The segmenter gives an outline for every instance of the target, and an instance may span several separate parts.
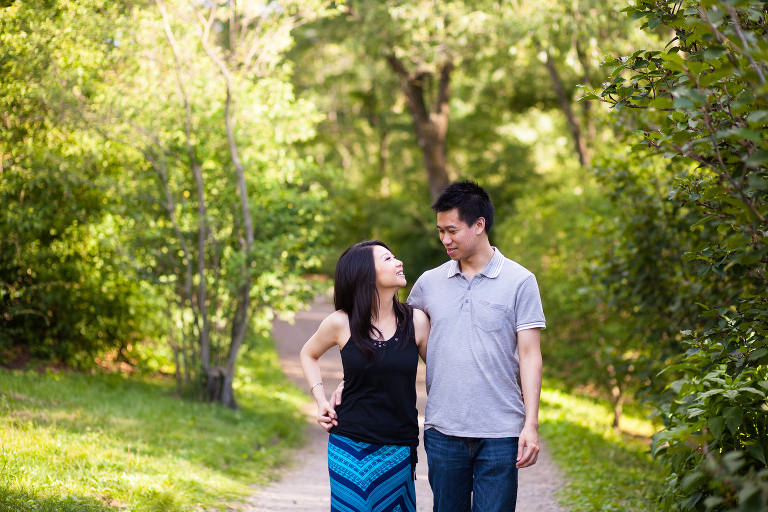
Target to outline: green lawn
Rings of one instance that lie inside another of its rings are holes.
[[[209,509],[251,494],[250,484],[265,482],[276,468],[285,462],[288,448],[301,444],[305,423],[299,408],[305,398],[282,374],[274,351],[269,344],[246,355],[239,377],[236,395],[243,409],[235,411],[175,397],[173,380],[129,377],[119,374],[44,373],[0,370],[0,510],[5,511],[180,511]]]
[[[655,496],[661,492],[665,474],[651,459],[648,441],[641,436],[649,436],[655,430],[650,421],[638,416],[624,416],[620,425],[636,435],[617,435],[612,428],[613,413],[607,402],[563,391],[552,385],[545,385],[542,394],[540,421],[540,433],[547,443],[547,447],[566,478],[567,484],[559,496],[561,504],[570,512],[623,511],[641,512],[660,510],[655,501]]]

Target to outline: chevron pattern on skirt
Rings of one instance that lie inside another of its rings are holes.
[[[328,460],[331,488],[331,512],[416,512],[415,501],[415,488],[412,476],[410,446],[378,445],[359,442],[332,433],[329,438],[328,453]]]

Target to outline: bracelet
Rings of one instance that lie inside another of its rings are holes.
[[[315,387],[319,385],[323,385],[322,381],[320,382],[319,382],[310,387],[310,391],[311,393],[314,388]]]

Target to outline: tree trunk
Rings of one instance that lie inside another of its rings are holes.
[[[545,63],[551,78],[554,90],[562,110],[566,117],[574,142],[576,151],[579,157],[579,161],[582,166],[589,166],[589,156],[585,138],[581,132],[578,121],[575,116],[571,108],[571,99],[566,95],[558,72],[548,50],[541,50],[544,52],[546,59]]]
[[[214,18],[212,13],[201,36],[203,47],[211,59],[218,67],[226,83],[225,126],[230,157],[235,169],[237,177],[237,189],[241,202],[243,242],[243,249],[246,255],[242,269],[243,275],[243,283],[240,289],[240,297],[232,326],[232,332],[226,368],[218,376],[221,380],[220,392],[216,398],[222,404],[232,408],[238,407],[235,401],[232,387],[235,371],[235,366],[238,353],[242,345],[248,326],[248,316],[250,305],[250,288],[251,284],[250,267],[254,242],[254,235],[244,168],[239,156],[235,139],[232,115],[233,105],[233,85],[231,75],[226,65],[211,48],[208,39],[210,27]]]
[[[413,120],[413,124],[419,146],[422,151],[431,195],[434,200],[450,182],[447,172],[447,148],[445,143],[449,122],[449,109],[452,63],[448,62],[444,63],[440,70],[440,78],[438,88],[438,98],[432,110],[426,103],[424,96],[424,82],[431,78],[430,74],[423,73],[414,77],[409,74],[400,60],[390,53],[387,57],[389,65],[401,78],[401,87]]]
[[[618,385],[617,385],[612,388],[612,393],[614,401],[614,412],[613,427],[614,431],[619,432],[620,430],[619,425],[622,414],[622,407],[624,399],[624,395]]]
[[[586,127],[587,137],[587,146],[594,143],[596,136],[596,129],[594,117],[592,114],[592,101],[581,101],[582,109],[583,121],[582,125]],[[582,82],[586,87],[591,88],[592,86],[589,60],[580,43],[577,39],[576,46],[577,55],[584,72]]]
[[[166,37],[173,52],[176,76],[185,110],[185,142],[189,160],[189,165],[196,183],[198,204],[198,274],[199,278],[198,295],[198,310],[202,323],[199,339],[203,371],[207,374],[210,364],[210,324],[207,312],[207,286],[205,272],[206,241],[208,232],[206,203],[204,193],[204,186],[201,167],[191,142],[192,123],[191,108],[181,70],[181,63],[182,55],[175,37],[173,33],[163,0],[155,0],[162,15]]]
[[[236,361],[239,351],[242,346],[248,326],[248,312],[250,305],[250,286],[244,286],[240,292],[240,300],[233,324],[231,339],[224,376],[222,394],[220,399],[222,404],[234,409],[239,408],[235,400],[232,386],[235,374]]]

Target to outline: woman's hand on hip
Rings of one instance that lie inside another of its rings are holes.
[[[334,409],[330,403],[326,402],[318,405],[317,421],[321,427],[327,431],[334,427],[338,425],[337,419],[337,415]]]

